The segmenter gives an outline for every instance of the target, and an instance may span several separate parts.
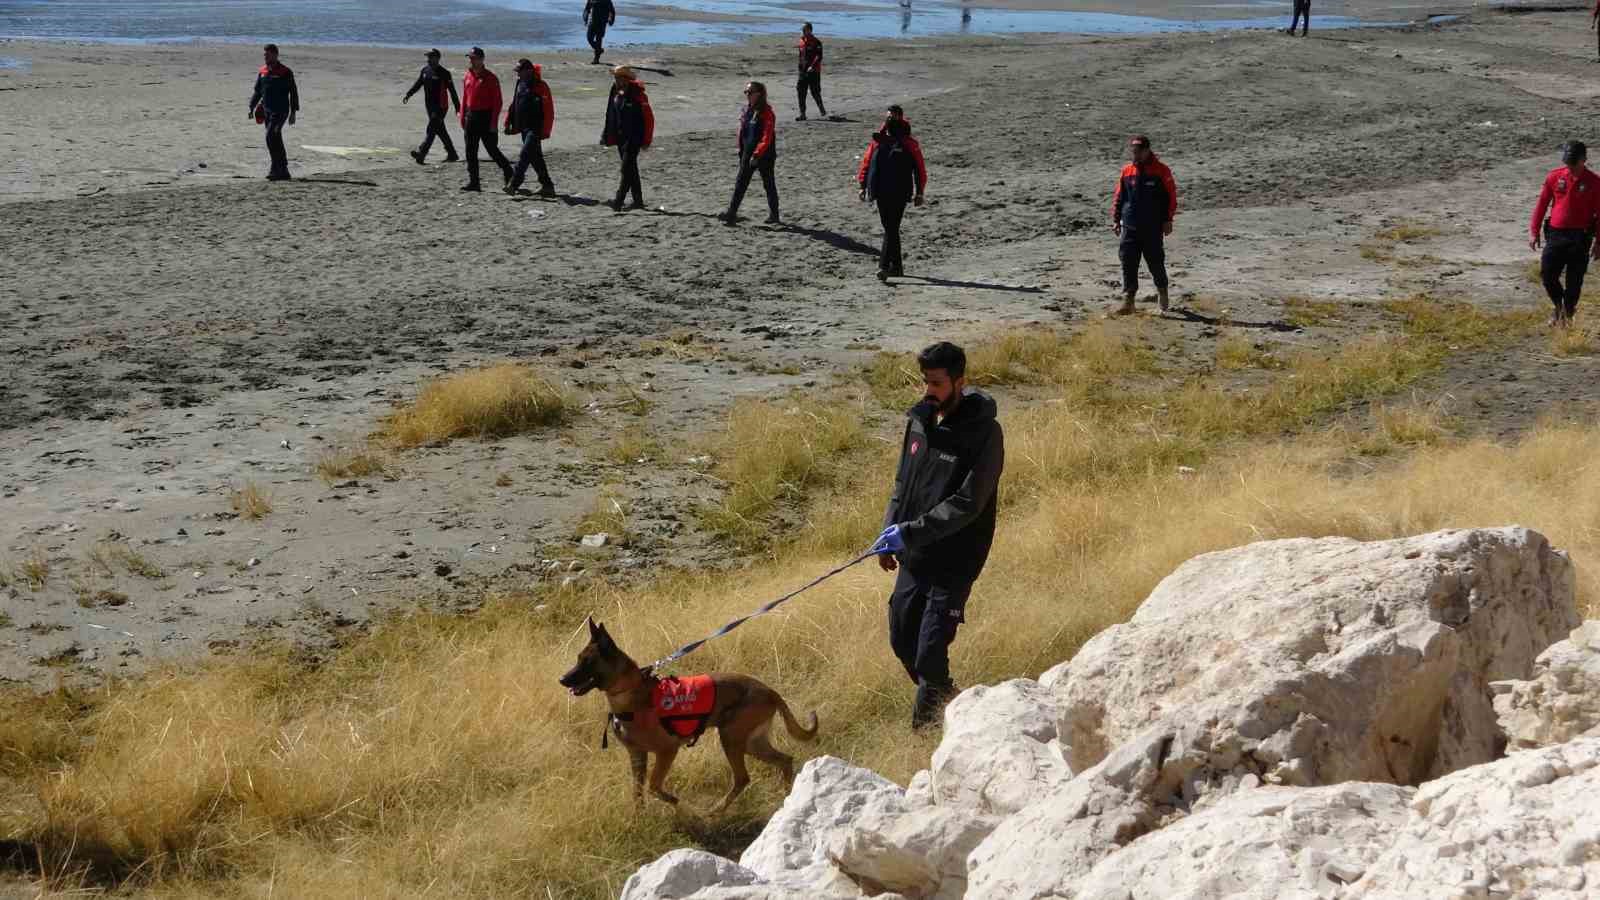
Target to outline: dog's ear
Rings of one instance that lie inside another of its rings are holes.
[[[586,622],[592,643],[600,643],[604,632],[603,626],[598,626],[592,616],[587,617]]]
[[[598,633],[597,642],[603,650],[609,652],[616,649],[616,645],[614,641],[603,624],[598,627]]]

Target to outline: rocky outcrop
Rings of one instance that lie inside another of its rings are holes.
[[[946,707],[942,740],[932,758],[931,789],[933,802],[940,806],[965,809],[984,814],[1010,815],[1072,777],[1056,738],[1058,713],[1052,694],[1032,679],[1016,679],[992,686],[976,686],[960,694]]]
[[[909,790],[829,756],[806,763],[789,798],[737,864],[696,853],[663,857],[629,881],[627,900],[684,896],[698,900],[1039,898],[1100,900],[1250,898],[1595,897],[1600,870],[1600,737],[1572,740],[1596,727],[1595,632],[1588,627],[1552,647],[1577,624],[1572,565],[1536,532],[1507,528],[1444,532],[1398,541],[1363,543],[1343,539],[1276,541],[1199,557],[1162,582],[1130,622],[1091,639],[1074,659],[1041,677],[970,689],[947,707],[943,742]]]
[[[1572,566],[1541,535],[1521,528],[1441,532],[1407,539],[1365,543],[1344,539],[1270,541],[1196,557],[1163,580],[1128,623],[1109,628],[1089,641],[1072,660],[1046,673],[1040,681],[1053,690],[1060,708],[1059,735],[1073,770],[1089,769],[1120,744],[1154,727],[1175,735],[1168,756],[1184,767],[1183,804],[1207,788],[1227,788],[1248,773],[1270,783],[1305,786],[1356,780],[1414,784],[1499,757],[1503,743],[1488,682],[1525,677],[1539,653],[1577,625]]]
[[[1561,743],[1583,737],[1600,737],[1600,620],[1590,620],[1574,630],[1567,639],[1552,645],[1537,658],[1531,679],[1495,682],[1494,707],[1513,751]]]

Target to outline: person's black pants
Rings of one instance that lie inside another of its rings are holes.
[[[594,52],[596,62],[604,51],[603,43],[607,28],[607,23],[603,21],[592,21],[587,32],[587,40]]]
[[[938,582],[915,575],[902,565],[889,601],[888,622],[891,647],[917,689],[912,726],[917,727],[932,721],[953,691],[954,685],[950,675],[948,649],[964,619],[964,608],[972,586],[970,582]]]
[[[621,165],[621,180],[616,194],[615,205],[620,208],[626,196],[631,192],[634,206],[643,206],[641,181],[638,164],[640,147],[619,144],[618,149]]]
[[[1308,32],[1310,15],[1310,0],[1294,0],[1293,9],[1293,17],[1288,31],[1291,35],[1299,24],[1303,36]],[[1300,24],[1303,16],[1303,25]]]
[[[909,198],[901,196],[877,196],[875,200],[884,232],[883,246],[880,255],[879,270],[897,275],[903,273],[903,262],[900,229]]]
[[[507,178],[511,177],[512,169],[511,164],[499,149],[493,114],[487,111],[468,111],[466,115],[464,125],[469,183],[475,185],[479,184],[479,164],[478,151],[480,143],[493,162],[499,166]]]
[[[270,158],[269,177],[289,176],[287,155],[282,133],[288,118],[288,113],[268,112],[265,124],[265,140]]]
[[[1569,317],[1575,312],[1581,293],[1588,264],[1592,235],[1581,229],[1555,229],[1546,225],[1543,232],[1544,246],[1541,258],[1541,278],[1550,300],[1557,310]]]
[[[798,106],[800,115],[806,115],[807,109],[807,95],[808,91],[816,103],[819,115],[826,117],[827,115],[821,92],[821,72],[812,72],[799,74],[797,84]]]
[[[1149,271],[1151,278],[1158,290],[1164,291],[1169,287],[1165,263],[1163,237],[1160,226],[1147,229],[1124,228],[1119,247],[1119,255],[1122,265],[1124,294],[1130,295],[1137,294],[1139,265],[1142,257]]]
[[[754,174],[759,171],[765,191],[770,214],[773,219],[779,218],[779,201],[775,178],[775,155],[770,153],[766,157],[757,161],[754,167],[741,164],[728,213],[730,219],[736,216]]]
[[[530,164],[542,188],[549,189],[553,187],[542,152],[540,130],[526,130],[521,133],[522,147],[518,160],[513,170],[510,186],[513,190],[522,186]]]
[[[425,137],[418,149],[418,155],[425,157],[429,151],[435,138],[439,139],[448,157],[456,157],[457,153],[445,123],[446,112],[442,110],[438,111],[428,111],[428,123]]]

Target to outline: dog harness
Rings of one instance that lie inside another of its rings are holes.
[[[610,713],[609,727],[621,738],[621,723],[656,718],[669,733],[686,741],[688,746],[694,746],[708,726],[716,696],[715,682],[708,674],[682,677],[667,677],[658,679],[652,688],[650,708],[636,712]],[[602,748],[608,746],[607,736],[603,733]]]

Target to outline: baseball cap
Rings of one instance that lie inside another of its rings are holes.
[[[1564,163],[1571,163],[1586,159],[1587,155],[1587,149],[1585,143],[1581,141],[1570,141],[1563,145],[1561,158]]]
[[[441,56],[441,51],[436,48],[428,50],[425,56],[429,58],[437,58]]]
[[[1147,136],[1141,135],[1130,136],[1129,145],[1145,149],[1149,149],[1151,145],[1150,140]]]
[[[467,56],[470,58],[476,58],[481,59],[485,58],[485,51],[480,47],[473,46]]]

